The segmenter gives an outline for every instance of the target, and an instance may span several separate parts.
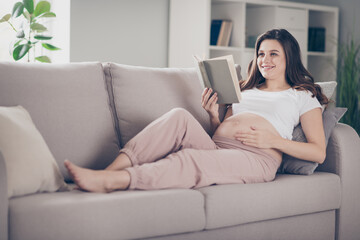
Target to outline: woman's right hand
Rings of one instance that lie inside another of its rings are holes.
[[[201,104],[203,108],[207,111],[210,116],[210,118],[213,118],[218,119],[219,117],[219,104],[217,104],[218,97],[216,91],[210,98],[210,96],[213,91],[211,88],[205,88],[202,94],[202,99]]]

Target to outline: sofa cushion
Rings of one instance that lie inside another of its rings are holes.
[[[110,109],[109,100],[104,79],[103,69],[101,63],[44,64],[0,62],[0,106],[10,106],[21,105],[28,110],[35,124],[45,140],[59,165],[61,171],[65,178],[69,179],[62,162],[67,158],[81,166],[98,169],[103,168],[115,158],[119,150],[118,142],[113,119]]]
[[[43,138],[33,123],[29,114],[23,107],[19,106],[13,107],[0,107],[0,150],[4,157],[6,165],[8,189],[7,196],[10,197],[19,196],[39,192],[54,192],[61,188],[65,189],[66,185],[60,172],[55,160]]]
[[[327,82],[316,82],[321,88],[323,94],[330,100],[334,94],[335,90],[336,90],[337,82],[335,81],[331,81]]]
[[[207,219],[206,229],[211,229],[230,226],[258,221],[317,212],[325,211],[339,208],[341,200],[341,189],[339,176],[331,173],[323,173],[317,172],[310,176],[296,175],[277,175],[276,179],[272,182],[253,184],[244,184],[222,185],[201,188],[198,190],[205,195],[205,208]]]
[[[283,160],[281,165],[278,170],[278,173],[285,173],[296,174],[309,175],[313,173],[319,164],[315,162],[305,161],[289,155],[283,153]],[[335,126],[347,110],[347,108],[327,107],[323,113],[323,123],[325,136],[326,146],[333,130]],[[300,125],[299,125],[294,129],[293,136],[293,140],[300,142],[307,142],[306,137]]]
[[[15,240],[30,239],[44,239],[61,240],[65,239],[82,240],[111,240],[132,239],[137,238],[141,239],[147,237],[180,233],[203,230],[205,225],[204,202],[203,196],[199,191],[179,189],[176,190],[115,192],[107,194],[87,193],[76,191],[32,195],[11,199],[9,205],[9,213],[10,239]]]
[[[190,68],[186,69],[176,68],[156,68],[132,66],[111,63],[107,63],[104,67],[108,85],[113,98],[118,121],[122,145],[124,145],[148,124],[168,111],[175,107],[181,107],[187,109],[203,126],[207,130],[209,130],[209,118],[207,113],[201,106],[201,97],[202,89],[195,69]]]
[[[291,156],[283,153],[283,160],[281,165],[279,169],[278,168],[278,173],[287,173],[296,174],[309,175],[313,173],[318,166],[318,163],[313,162],[309,161],[305,161]],[[326,105],[322,105],[323,109],[326,109],[323,112],[323,123],[326,142],[326,145],[333,129],[338,121],[342,116],[346,110],[338,108],[337,109],[326,107]],[[324,95],[330,100],[333,95],[337,85],[336,81],[331,81],[327,82],[316,82],[321,88]],[[307,142],[304,132],[300,123],[294,128],[292,141]]]

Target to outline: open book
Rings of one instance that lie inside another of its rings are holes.
[[[237,75],[233,57],[231,54],[226,56],[220,57],[210,59],[202,60],[198,57],[194,56],[197,67],[199,79],[201,84],[203,88],[212,88],[214,92],[217,92],[219,104],[224,104],[239,103],[241,98],[241,93]]]

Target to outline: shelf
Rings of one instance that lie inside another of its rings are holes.
[[[248,63],[254,59],[255,43],[259,35],[271,29],[278,28],[285,28],[297,39],[302,53],[302,61],[305,66],[318,81],[336,81],[336,71],[338,32],[338,8],[326,6],[309,4],[304,4],[275,0],[205,0],[201,1],[185,0],[170,0],[171,35],[169,42],[169,67],[189,67],[194,65],[190,56],[194,54],[203,55],[207,58],[213,58],[232,54],[235,62],[241,66],[241,74],[245,77]],[[211,22],[216,19],[231,20],[233,25],[229,46],[218,46],[210,45],[210,38]],[[325,52],[308,51],[309,41],[309,27],[325,29]]]
[[[243,51],[243,48],[239,47],[223,46],[216,46],[210,45],[209,48],[211,50],[226,51],[239,51],[239,52]]]
[[[251,53],[249,52],[253,53],[255,50],[255,48],[250,48],[248,47],[244,49],[244,52],[248,52]]]
[[[316,52],[311,51],[307,52],[308,57],[309,56],[313,56],[326,57],[334,57],[335,54],[334,53],[326,52]]]
[[[219,51],[229,51],[240,52],[253,53],[255,50],[255,48],[246,48],[226,46],[216,46],[210,45],[209,48],[210,50]],[[335,54],[330,52],[319,52],[309,51],[304,54],[308,56],[325,57],[335,57]]]

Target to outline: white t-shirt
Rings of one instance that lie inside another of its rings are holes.
[[[232,104],[233,115],[243,113],[251,113],[256,114],[264,118],[270,122],[282,137],[291,140],[294,127],[299,123],[300,116],[308,111],[318,107],[321,108],[320,104],[316,97],[312,97],[312,93],[309,91],[299,91],[291,88],[289,89],[277,92],[272,92],[260,90],[256,88],[242,91],[242,98],[240,102]]]

